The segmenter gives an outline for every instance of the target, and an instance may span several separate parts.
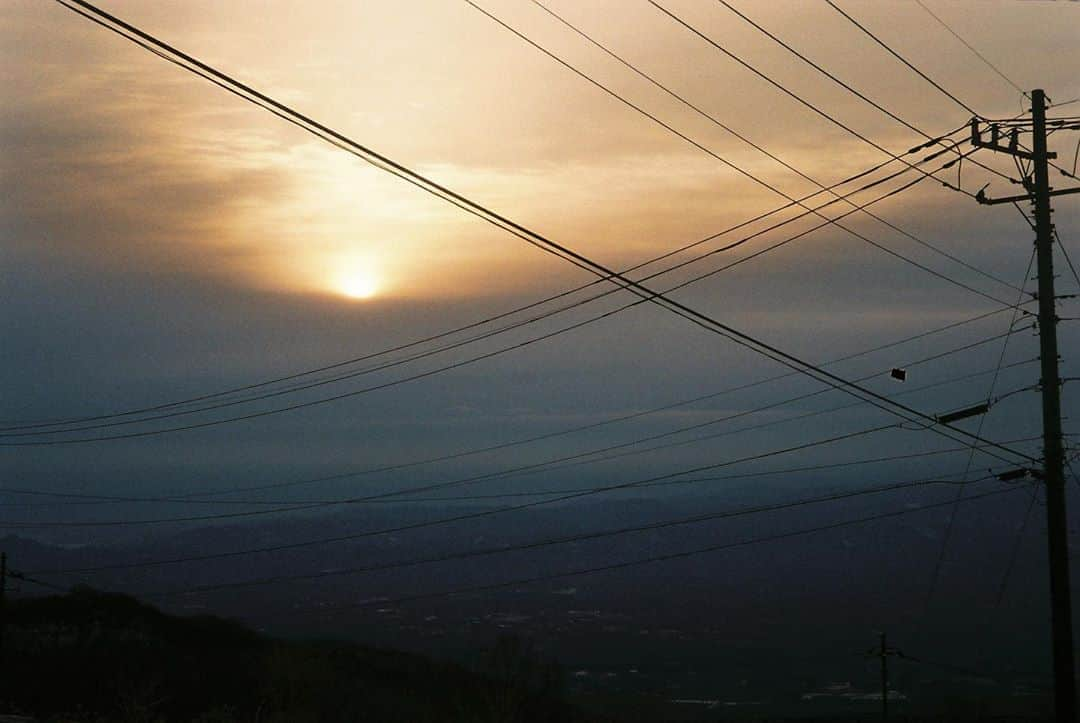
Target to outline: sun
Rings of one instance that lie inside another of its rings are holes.
[[[349,298],[358,300],[365,299],[369,299],[375,296],[379,290],[379,284],[376,278],[370,274],[362,273],[355,273],[343,277],[339,280],[338,289],[342,294]]]

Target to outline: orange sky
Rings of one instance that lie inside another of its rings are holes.
[[[65,418],[151,405],[322,367],[475,322],[590,280],[585,273],[191,76],[48,1],[10,0],[0,10],[0,154],[2,369],[16,384],[5,399],[9,419]],[[628,267],[778,206],[782,200],[593,87],[462,2],[197,2],[106,2],[106,8],[361,142],[609,266]],[[776,373],[776,365],[647,304],[578,329],[573,324],[628,302],[615,295],[549,320],[324,390],[326,395],[447,365],[444,373],[303,413],[109,445],[14,450],[1,458],[7,478],[70,486],[108,484],[124,490],[150,477],[171,490],[282,475],[288,463],[300,473],[424,457],[658,406]],[[808,360],[821,361],[983,313],[991,302],[839,231],[823,230],[676,293],[677,299]],[[553,2],[551,7],[732,127],[822,181],[831,182],[880,162],[885,156],[784,97],[641,1]],[[739,3],[739,7],[851,83],[928,132],[941,133],[965,124],[968,114],[908,71],[819,1]],[[933,3],[929,5],[1024,87],[1042,86],[1057,101],[1080,97],[1080,2]],[[630,74],[527,0],[490,0],[484,7],[708,148],[795,196],[813,187]],[[1030,255],[1030,232],[1014,208],[987,208],[931,182],[874,207],[885,219],[1016,284]],[[1019,113],[1020,96],[912,2],[842,3],[886,40],[973,107],[992,117]],[[883,146],[903,152],[922,140],[795,62],[716,2],[673,0],[663,3],[777,79]],[[852,217],[851,227],[918,263],[1011,302],[1015,294],[870,219]],[[998,317],[842,367],[854,377],[1002,332],[1009,319]],[[667,457],[680,464],[775,446],[814,430],[790,428]],[[920,384],[994,366],[998,347],[980,346],[965,359],[950,357],[919,372]],[[806,220],[662,280],[662,289],[815,225]],[[986,397],[985,378],[909,401],[934,412]],[[1005,439],[1032,422],[1016,395],[986,433]],[[1080,204],[1066,197],[1054,215],[1068,244],[1080,226]],[[780,394],[765,387],[719,406],[748,409]],[[965,163],[962,184],[973,191],[992,178]],[[668,430],[680,412],[640,421],[645,431]],[[1006,390],[1033,383],[1028,367],[998,382]],[[1009,349],[1009,360],[1034,356],[1030,333]],[[1052,146],[1070,160],[1076,137],[1053,135]],[[1079,344],[1072,325],[1062,325],[1065,357]],[[456,362],[497,349],[507,351],[470,367]],[[898,446],[937,442],[903,432]],[[1012,173],[1008,158],[982,155],[993,166]],[[1013,191],[997,179],[990,194]]]
[[[58,255],[91,264],[224,276],[230,283],[275,292],[338,293],[343,285],[364,280],[384,297],[493,296],[535,287],[552,290],[579,278],[577,272],[173,67],[50,3],[19,1],[6,4],[0,23],[0,53],[8,102],[2,118],[9,137],[27,131],[4,160],[24,212],[61,203],[72,217],[96,218],[93,249],[59,222],[48,241]],[[632,264],[782,202],[594,88],[460,1],[404,3],[298,2],[222,3],[109,2],[105,7],[349,135],[609,264]],[[795,105],[643,2],[553,2],[551,7],[735,128],[809,173],[830,181],[881,160],[881,154]],[[933,133],[963,124],[966,115],[817,2],[743,3],[746,12],[882,103]],[[1070,2],[980,2],[931,6],[1025,86],[1042,85],[1055,97],[1080,95],[1080,19]],[[530,2],[487,2],[490,11],[723,156],[797,195],[812,188],[630,74]],[[1015,114],[1020,98],[912,3],[880,2],[854,7],[864,22],[986,115]],[[674,1],[669,6],[775,77],[890,149],[906,150],[914,135],[814,75],[716,3]],[[932,187],[881,207],[894,215],[941,198]],[[815,255],[808,243],[791,253]]]

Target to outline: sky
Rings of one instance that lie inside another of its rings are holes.
[[[53,3],[13,0],[0,9],[0,205],[0,277],[4,426],[118,413],[256,384],[406,345],[580,287],[594,277],[211,85]],[[793,197],[814,192],[813,186],[612,59],[538,4],[521,0],[477,0],[481,7],[586,75],[580,76],[461,0],[354,2],[182,2],[105,2],[104,9],[301,111],[306,115],[606,266],[626,269],[784,205],[785,199],[732,168],[738,167]],[[359,376],[281,395],[217,410],[66,435],[4,437],[0,465],[5,488],[100,494],[198,493],[393,466],[532,438],[639,413],[784,374],[785,368],[650,304],[589,320],[633,301],[622,291],[515,330],[388,368],[368,367],[434,349],[430,342],[306,378],[367,369]],[[790,353],[821,363],[998,310],[979,321],[830,367],[852,379],[910,367],[903,385],[877,375],[866,384],[931,414],[1015,391],[987,416],[982,431],[991,440],[1015,440],[1038,435],[1037,384],[1037,339],[1023,318],[1002,351],[1017,291],[927,249],[924,241],[1015,286],[1024,280],[1033,233],[1011,206],[980,207],[970,197],[930,180],[876,204],[872,210],[905,233],[859,214],[843,221],[893,255],[836,228],[825,228],[675,292],[673,298]],[[571,481],[615,482],[761,454],[898,420],[866,406],[779,425],[783,419],[851,402],[838,392],[781,403],[823,388],[798,376],[632,419],[436,464],[280,490],[277,497],[348,495],[498,471],[671,433],[666,442],[768,421],[774,426],[610,461],[473,485],[479,491],[555,488]],[[830,185],[886,161],[887,155],[782,93],[643,0],[546,2],[547,7],[712,117],[815,179]],[[732,4],[868,97],[933,137],[963,128],[971,114],[884,51],[823,1]],[[1043,88],[1055,103],[1080,98],[1080,7],[1068,2],[929,2],[925,5],[1021,88]],[[882,148],[902,153],[926,140],[817,74],[717,2],[669,0],[660,4],[781,85]],[[915,2],[844,3],[843,8],[949,92],[987,118],[1012,118],[1025,108],[1023,96]],[[956,444],[910,425],[745,466],[750,470],[939,449]],[[817,225],[804,218],[655,281],[664,289]],[[146,506],[116,508],[10,507],[8,522],[145,514]],[[968,191],[1008,196],[1016,187],[967,161],[942,177]],[[882,480],[964,471],[966,455],[874,468]],[[1065,248],[1080,260],[1080,207],[1072,196],[1055,200],[1055,220]],[[49,446],[19,444],[143,432],[207,422],[201,429]],[[1076,334],[1068,320],[1061,324],[1063,376],[1075,375]],[[1051,136],[1061,166],[1070,168],[1077,134]],[[974,158],[1016,176],[1010,159],[984,151]],[[768,226],[759,222],[697,248],[701,252]],[[778,495],[808,480],[783,478],[759,488]],[[1059,285],[1068,294],[1079,284],[1058,255]],[[911,178],[909,174],[855,197],[867,201]],[[681,434],[676,430],[733,415],[742,417]],[[1050,116],[1080,113],[1077,103],[1050,110]],[[218,420],[267,411],[276,413],[222,424]],[[596,285],[563,300],[578,300],[603,289]],[[923,360],[979,341],[968,351]],[[1066,417],[1076,396],[1065,384]],[[976,469],[997,463],[977,454]]]

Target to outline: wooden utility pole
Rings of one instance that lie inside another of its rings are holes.
[[[1060,378],[1058,370],[1057,326],[1053,266],[1053,231],[1051,216],[1045,117],[1045,101],[1043,90],[1036,90],[1032,92],[1034,193],[1039,299],[1039,314],[1045,477],[1047,504],[1048,536],[1055,681],[1055,706],[1058,721],[1075,722],[1076,696],[1065,502],[1064,467],[1062,443],[1060,402]]]
[[[893,656],[905,657],[902,652],[897,649],[888,647],[887,642],[887,637],[885,631],[879,634],[879,644],[878,648],[869,650],[869,655],[880,658],[881,698],[881,717],[882,721],[887,721],[889,716],[889,687],[888,664],[888,657]]]
[[[1030,201],[1034,207],[1037,261],[1044,463],[1043,473],[1046,491],[1054,680],[1055,715],[1058,723],[1076,723],[1076,692],[1067,537],[1063,442],[1061,429],[1060,378],[1058,367],[1057,322],[1053,262],[1053,229],[1050,200],[1054,196],[1080,192],[1080,187],[1054,191],[1049,184],[1049,160],[1057,156],[1047,149],[1046,116],[1046,98],[1043,90],[1037,89],[1031,92],[1031,122],[1032,145],[1030,152],[1021,148],[1017,140],[1022,126],[1012,125],[1007,145],[1000,142],[1001,134],[997,124],[990,124],[991,139],[983,140],[979,119],[972,120],[972,143],[977,147],[988,148],[1030,161],[1032,175],[1022,180],[1027,193],[1021,196],[991,199],[981,192],[976,196],[980,203],[991,204]]]
[[[7,619],[6,610],[6,589],[8,576],[7,567],[7,557],[5,551],[0,554],[0,661],[2,661],[4,653],[4,641],[6,630],[6,623]]]
[[[888,658],[889,652],[887,647],[886,632],[880,633],[880,648],[881,684],[882,706],[882,721],[888,721],[888,696],[889,692],[888,677]]]
[[[0,552],[0,705],[7,701],[7,667],[5,663],[6,653],[4,646],[7,619],[6,600],[6,592],[8,576],[6,552]]]

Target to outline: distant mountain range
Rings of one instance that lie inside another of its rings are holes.
[[[350,574],[338,572],[650,524],[760,504],[748,494],[737,503],[707,497],[592,501],[479,517],[459,522],[257,554],[74,575],[49,575],[49,570],[126,564],[288,544],[414,525],[445,517],[483,512],[482,506],[370,505],[318,516],[281,516],[253,522],[183,529],[107,546],[64,547],[12,536],[0,541],[13,569],[35,571],[40,579],[64,586],[77,582],[139,595],[174,613],[213,613],[234,617],[268,633],[293,637],[333,637],[467,661],[505,633],[533,641],[539,653],[585,674],[569,680],[579,693],[645,692],[655,697],[792,701],[841,680],[873,693],[877,684],[876,663],[865,656],[882,630],[911,657],[934,663],[895,662],[895,684],[913,705],[933,705],[973,685],[987,687],[1009,708],[1017,690],[1041,700],[1049,662],[1042,508],[1035,506],[999,604],[1000,585],[1030,496],[1022,491],[959,505],[934,594],[927,607],[928,590],[950,511],[944,507],[709,553],[591,574],[399,602],[395,600],[621,563],[751,540],[952,499],[953,487],[930,493],[889,493],[730,519],[678,525],[516,551]],[[318,578],[154,597],[195,587],[318,573]]]

